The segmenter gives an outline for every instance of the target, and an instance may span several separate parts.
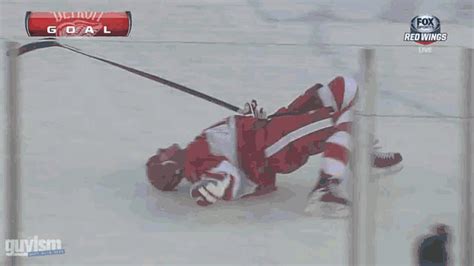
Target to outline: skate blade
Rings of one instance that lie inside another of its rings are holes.
[[[381,177],[393,175],[400,172],[403,168],[403,166],[402,164],[398,164],[393,166],[385,168],[374,168],[372,169],[372,173],[374,176]]]
[[[337,203],[327,202],[317,202],[319,203],[308,204],[304,210],[307,215],[311,216],[329,218],[336,218],[336,219],[349,217],[350,213],[350,208],[349,206],[345,206]]]

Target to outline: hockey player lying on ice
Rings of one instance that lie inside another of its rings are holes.
[[[161,191],[172,191],[184,177],[193,184],[190,190],[191,197],[201,206],[208,206],[219,200],[235,200],[248,196],[262,195],[276,190],[275,182],[276,174],[289,174],[304,165],[310,156],[322,153],[323,161],[319,174],[319,180],[310,193],[306,213],[341,217],[349,215],[349,201],[341,194],[339,185],[344,177],[349,159],[351,138],[350,131],[354,100],[358,89],[355,80],[345,77],[336,77],[327,85],[316,84],[288,105],[278,110],[275,114],[294,113],[266,119],[263,110],[257,111],[256,102],[246,105],[246,115],[237,115],[229,117],[205,130],[183,150],[176,144],[164,149],[159,149],[156,155],[152,156],[147,163],[147,176],[152,185]],[[374,150],[372,154],[372,165],[379,171],[401,168],[402,156],[398,153],[382,153]],[[315,177],[319,173],[315,170]]]

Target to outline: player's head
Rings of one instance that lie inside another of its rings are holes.
[[[176,144],[174,144],[169,147],[165,149],[159,149],[156,155],[152,156],[148,161],[146,165],[147,167],[147,176],[151,184],[158,189],[164,191],[169,191],[174,190],[183,178],[184,162],[184,151]]]

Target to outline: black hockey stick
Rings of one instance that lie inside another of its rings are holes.
[[[176,83],[171,81],[146,72],[117,63],[100,57],[91,55],[71,46],[57,43],[59,47],[67,49],[71,51],[88,57],[117,67],[138,75],[152,80],[160,83],[174,88],[216,104],[226,108],[235,112],[241,111],[242,110],[238,107],[226,102],[195,90]],[[267,117],[271,118],[292,115],[296,115],[303,114],[300,112],[290,112],[286,113],[274,114]]]
[[[117,63],[97,56],[91,55],[71,46],[57,43],[59,47],[66,49],[93,59],[109,64],[122,69],[140,76],[168,86],[192,95],[213,103],[233,111],[238,112],[240,108],[231,104],[188,87],[160,77],[140,70]]]
[[[46,41],[35,42],[24,45],[15,50],[7,51],[7,55],[11,55],[14,53],[18,56],[28,52],[43,48],[54,47],[60,47],[96,60],[109,64],[127,71],[140,76],[154,81],[200,98],[218,105],[233,111],[238,112],[240,108],[231,104],[216,98],[195,90],[185,86],[174,82],[149,73],[130,67],[121,64],[96,56],[89,54],[71,46],[62,44],[54,40],[44,40]]]
[[[74,47],[57,42],[54,38],[45,38],[43,40],[26,44],[14,50],[7,51],[7,55],[15,54],[18,56],[39,49],[51,47],[60,47],[96,60],[109,64],[127,71],[154,81],[171,87],[221,106],[238,113],[241,109],[238,107],[226,102],[195,90],[185,86],[160,77],[140,70],[117,63],[97,56],[91,55]],[[299,115],[299,112],[289,112],[287,113],[281,113],[268,116],[270,118],[292,115]]]
[[[39,49],[51,47],[61,47],[80,54],[118,67],[130,72],[166,85],[214,103],[236,112],[240,111],[240,108],[226,102],[176,83],[142,71],[113,62],[112,61],[95,56],[90,55],[76,48],[59,43],[55,38],[44,38],[39,41],[26,44],[16,49],[7,51],[7,55],[17,54],[17,56]],[[409,104],[418,109],[431,113],[433,115],[425,116],[418,116],[416,117],[431,118],[458,118],[455,116],[447,116],[435,110],[427,109],[427,107],[410,100],[408,98],[404,99],[394,94],[390,96],[397,97],[396,99],[406,104]],[[270,118],[285,116],[300,115],[300,112],[289,112],[287,113],[281,113],[268,116]],[[392,117],[404,117],[404,115],[392,115]]]

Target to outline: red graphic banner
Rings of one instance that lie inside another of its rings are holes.
[[[127,36],[130,34],[132,22],[131,16],[131,12],[127,11],[121,12],[97,12],[93,11],[73,12],[37,12],[27,11],[25,19],[25,24],[26,30],[29,36],[34,36],[73,37],[79,36],[88,37],[98,36],[105,37]]]

